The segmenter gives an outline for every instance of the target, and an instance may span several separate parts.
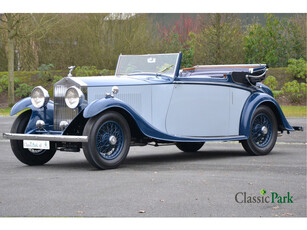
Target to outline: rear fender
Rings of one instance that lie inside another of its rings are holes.
[[[251,94],[245,103],[241,115],[240,124],[239,135],[243,135],[249,138],[251,120],[254,113],[257,108],[262,105],[265,105],[271,108],[274,113],[278,123],[278,130],[283,131],[281,130],[294,131],[293,127],[289,124],[282,111],[279,105],[273,97],[265,93],[261,93],[257,92],[258,93]]]

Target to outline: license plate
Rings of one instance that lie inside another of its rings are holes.
[[[50,143],[49,141],[31,140],[23,140],[23,147],[27,149],[45,149],[49,150],[50,148]]]

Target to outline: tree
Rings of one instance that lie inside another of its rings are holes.
[[[44,36],[50,27],[55,24],[56,16],[49,17],[46,15],[36,15],[28,14],[10,13],[6,13],[0,16],[1,25],[0,23],[0,29],[4,31],[6,39],[6,50],[8,62],[8,74],[9,78],[8,83],[8,103],[11,107],[15,102],[14,91],[14,66],[15,50],[17,42],[20,42],[24,39],[30,39],[37,35],[38,39]]]
[[[193,66],[193,61],[195,49],[194,43],[195,37],[195,33],[197,33],[199,28],[199,22],[191,17],[181,14],[180,19],[175,22],[174,25],[166,26],[160,25],[162,24],[157,24],[157,28],[160,34],[161,40],[161,52],[171,53],[175,53],[181,51],[183,55],[181,63],[181,67],[185,68]]]
[[[307,45],[306,47],[307,39],[307,31],[306,33],[307,25],[306,14],[302,14],[304,15],[296,15],[290,18],[288,24],[289,22],[288,28],[289,32],[289,42],[287,43],[290,47],[291,51],[290,56],[291,58],[298,59],[302,58],[306,60],[307,59],[306,55],[307,55],[306,49],[307,51]]]
[[[244,35],[242,29],[241,22],[236,15],[232,14],[204,14],[199,16],[200,24],[200,32],[196,34],[195,43],[195,51],[194,62],[200,64],[229,64],[242,63],[243,58],[243,45],[242,47],[243,35]]]
[[[273,15],[267,13],[266,17],[266,21],[265,25],[255,23],[247,27],[247,33],[244,39],[244,50],[247,63],[265,63],[272,67],[287,66],[288,61],[290,58],[294,58],[298,59],[302,57],[306,59],[306,18],[300,16],[296,16],[286,20],[281,20]]]
[[[45,38],[40,40],[39,49],[40,64],[53,63],[56,69],[66,69],[69,65],[84,66],[95,66],[99,69],[115,69],[119,54],[140,54],[157,52],[160,48],[158,39],[153,28],[153,23],[148,18],[146,14],[117,14],[59,14],[63,23],[59,24],[54,28],[50,30]]]

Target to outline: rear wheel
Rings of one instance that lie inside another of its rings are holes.
[[[250,134],[247,140],[242,141],[242,145],[245,150],[252,155],[264,155],[269,154],[275,145],[277,137],[277,123],[274,112],[267,106],[259,106],[256,110],[251,121],[250,128]]]
[[[28,149],[23,148],[23,141],[21,140],[10,140],[12,150],[14,154],[17,158],[19,160],[23,163],[31,166],[34,165],[42,165],[48,162],[54,155],[56,151],[55,147],[51,142],[50,145],[50,150]],[[32,111],[28,110],[19,115],[14,122],[11,129],[11,133],[24,133],[28,123],[31,116]]]
[[[118,167],[125,159],[129,151],[131,138],[130,129],[128,124],[124,117],[120,114],[112,111],[97,116],[90,119],[87,123],[84,129],[83,135],[88,137],[88,142],[82,145],[85,156],[89,163],[93,166],[99,169],[110,169]]]
[[[196,152],[205,144],[202,142],[177,142],[176,145],[181,151],[186,152]]]

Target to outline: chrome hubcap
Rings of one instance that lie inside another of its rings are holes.
[[[112,145],[116,145],[117,141],[117,138],[116,137],[112,135],[112,136],[109,137],[109,143]]]
[[[268,128],[265,126],[264,125],[261,129],[262,132],[265,136],[268,132]]]

